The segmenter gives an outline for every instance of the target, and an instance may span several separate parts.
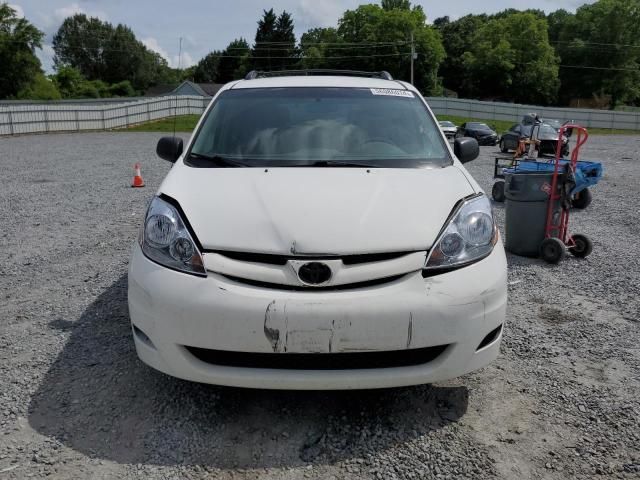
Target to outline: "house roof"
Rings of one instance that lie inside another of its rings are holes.
[[[160,96],[167,95],[173,91],[174,91],[177,85],[163,84],[150,87],[145,91],[144,96],[147,97],[155,97]]]
[[[224,85],[225,84],[211,83],[198,83],[199,87],[206,92],[206,94],[210,96],[214,96]]]
[[[208,96],[208,94],[197,84],[188,80],[187,80],[183,82],[173,91],[178,91],[184,87],[190,87],[199,95],[204,96]]]

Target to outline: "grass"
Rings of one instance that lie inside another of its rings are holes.
[[[174,132],[174,121],[175,123],[175,131],[180,132],[191,132],[195,127],[201,115],[181,115],[183,116],[172,117],[141,124],[124,129],[121,131],[134,132]]]
[[[445,115],[439,115],[437,120],[447,120],[452,122],[457,125],[467,122],[477,122],[486,123],[494,128],[499,135],[505,132],[516,123],[511,121],[487,120],[469,118]],[[123,129],[121,131],[134,132],[173,132],[174,128],[174,118],[172,117],[160,120],[146,123]],[[175,118],[175,130],[178,132],[191,132],[195,127],[201,115],[183,115]],[[640,135],[639,131],[608,129],[599,129],[593,128],[588,130],[590,134],[599,135]]]

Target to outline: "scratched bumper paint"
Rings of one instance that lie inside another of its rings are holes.
[[[159,266],[145,258],[136,244],[134,248],[129,276],[129,307],[132,323],[149,337],[152,344],[134,335],[138,355],[147,364],[170,375],[199,382],[246,387],[294,389],[331,389],[378,388],[428,383],[452,378],[485,366],[498,355],[501,336],[482,349],[477,349],[486,335],[504,322],[506,305],[506,259],[500,243],[489,257],[471,266],[425,279],[420,272],[409,274],[396,281],[372,287],[328,292],[303,292],[259,288],[232,282],[221,276],[211,273],[204,279],[175,272]],[[421,348],[449,344],[446,351],[434,361],[421,365],[378,369],[309,371],[219,366],[199,361],[184,346],[244,352],[325,353],[379,351]]]

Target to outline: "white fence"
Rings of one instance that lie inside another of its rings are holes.
[[[117,104],[83,105],[75,103],[51,103],[12,105],[0,105],[0,135],[74,131],[106,130],[126,127],[137,124],[168,117],[175,115],[198,114],[202,113],[211,99],[207,97],[193,96],[167,96]]]
[[[535,112],[542,118],[557,119],[563,121],[572,121],[588,128],[599,128],[629,130],[640,130],[640,112],[631,112],[564,108],[556,107],[542,107],[508,103],[488,102],[449,98],[431,97],[427,100],[435,114],[459,116],[459,117],[489,120],[503,120],[518,123],[525,114]]]
[[[0,135],[74,131],[106,130],[120,128],[176,115],[201,114],[209,103],[210,98],[195,96],[168,96],[117,103],[87,105],[75,102],[67,103],[62,102],[33,104],[0,104]],[[536,112],[542,117],[557,119],[564,121],[571,120],[590,128],[605,128],[640,131],[640,112],[628,112],[529,106],[525,105],[434,97],[426,99],[436,115],[447,115],[488,120],[500,120],[518,122],[525,113]]]

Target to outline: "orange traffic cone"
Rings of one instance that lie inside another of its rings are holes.
[[[144,187],[145,185],[141,175],[140,165],[141,164],[137,163],[134,165],[135,173],[132,185],[132,187]]]

